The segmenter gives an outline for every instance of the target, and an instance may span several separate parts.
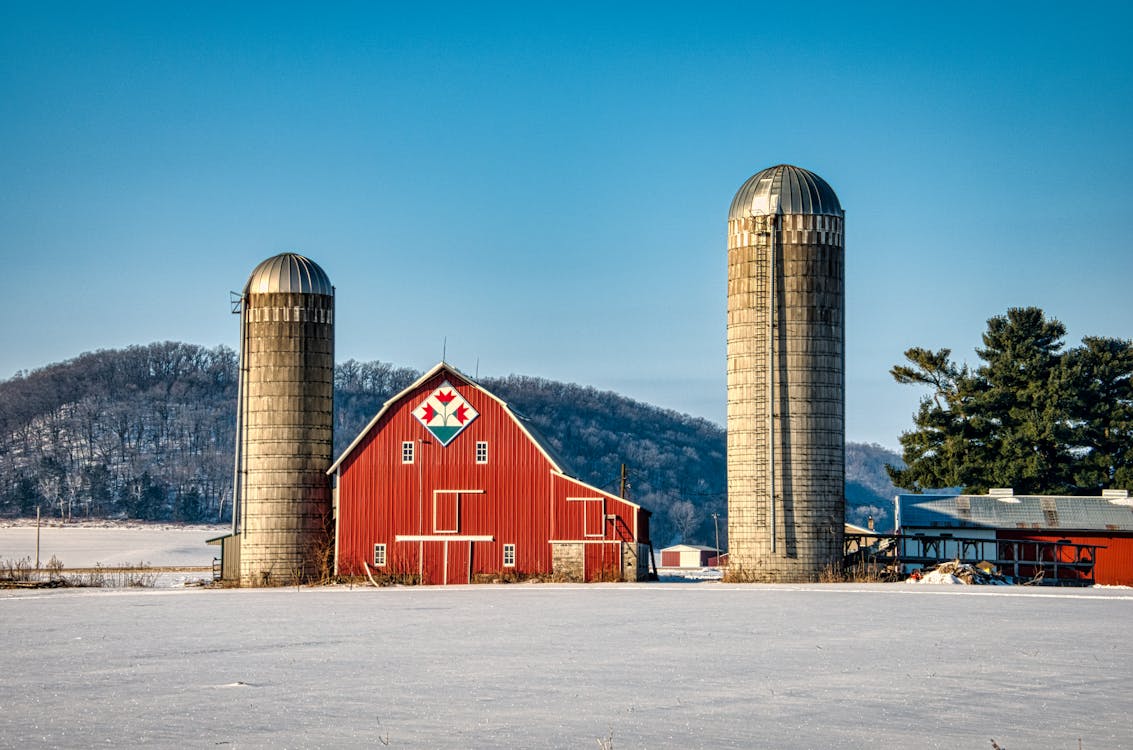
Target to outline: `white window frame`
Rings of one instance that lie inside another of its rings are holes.
[[[403,441],[401,444],[401,459],[402,464],[413,464],[415,460],[415,445],[413,441]]]
[[[516,567],[516,544],[503,544],[503,567],[508,568],[512,568]]]
[[[376,568],[384,568],[387,564],[387,545],[384,543],[376,543],[374,546],[374,556],[373,563]]]
[[[484,465],[489,463],[489,456],[488,441],[477,441],[475,447],[475,460],[476,464]]]

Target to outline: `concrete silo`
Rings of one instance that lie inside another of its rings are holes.
[[[268,585],[312,579],[322,571],[320,557],[329,550],[331,514],[331,489],[326,472],[333,459],[334,289],[323,269],[308,259],[295,253],[284,253],[263,261],[253,271],[240,297],[241,331],[240,364],[233,533],[238,540],[240,585]]]
[[[844,517],[844,214],[836,194],[820,176],[791,165],[777,165],[755,174],[736,192],[728,217],[727,395],[727,448],[729,577],[736,580],[796,582],[817,580],[825,569],[841,561]]]

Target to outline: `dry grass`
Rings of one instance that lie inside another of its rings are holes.
[[[513,569],[508,569],[501,572],[479,573],[472,574],[471,582],[474,584],[510,584],[528,582],[532,580],[533,576],[517,572]]]
[[[421,577],[419,573],[415,571],[391,571],[387,572],[379,572],[374,574],[374,579],[379,586],[415,586],[421,584]]]
[[[5,583],[14,583],[27,582],[31,580],[32,567],[30,557],[26,557],[19,560],[5,560],[0,563],[0,584]]]
[[[812,581],[820,583],[869,582],[891,582],[902,579],[893,569],[877,563],[861,562],[845,569],[841,564],[831,564],[824,567]],[[780,582],[777,578],[758,568],[745,568],[733,565],[728,567],[722,579],[726,583],[769,583]]]
[[[54,554],[41,570],[32,569],[29,557],[16,561],[7,560],[0,563],[0,588],[27,587],[31,588],[66,587],[101,588],[151,588],[156,585],[158,573],[149,563],[126,564],[111,568],[99,563],[93,568],[68,571]]]
[[[611,567],[600,570],[593,579],[593,582],[605,582],[609,583],[616,582],[621,582],[625,580],[620,567]]]
[[[821,571],[818,581],[822,583],[838,583],[842,582],[863,583],[881,583],[902,580],[902,576],[891,567],[879,564],[862,561],[850,567],[843,567],[839,565],[829,565]]]
[[[765,583],[770,581],[766,573],[762,571],[737,565],[729,565],[721,580],[726,583]]]
[[[333,531],[333,522],[328,513],[323,517],[321,525],[322,530],[317,539],[309,545],[308,558],[314,565],[314,578],[312,582],[323,583],[331,582],[334,577],[334,555],[335,543]]]

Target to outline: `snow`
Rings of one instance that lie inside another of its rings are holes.
[[[1133,747],[1127,708],[1133,704],[1133,651],[1127,641],[1133,591],[879,585],[744,586],[704,583],[572,586],[543,584],[408,588],[73,590],[0,592],[0,666],[13,710],[0,711],[0,747],[89,746],[374,747],[592,747],[611,736],[616,748],[990,747],[989,738],[1008,747],[1099,748]]]
[[[982,563],[975,565],[964,563],[954,560],[941,563],[926,573],[921,569],[916,570],[905,582],[910,584],[951,585],[1013,585],[1012,580],[1004,577],[989,563]]]
[[[963,581],[955,575],[937,570],[933,570],[926,574],[918,581],[910,578],[907,582],[917,584],[935,584],[958,585],[964,585]]]
[[[266,748],[371,747],[427,748],[509,747],[592,748],[609,741],[615,748],[979,748],[997,744],[1010,748],[1133,748],[1128,706],[1133,705],[1133,650],[1127,646],[1133,589],[883,585],[731,585],[705,579],[676,583],[577,585],[528,584],[407,588],[349,587],[205,590],[196,588],[0,590],[0,669],[8,699],[0,717],[0,748],[117,746]],[[153,528],[156,539],[134,541],[159,561],[183,540]]]
[[[227,533],[229,527],[204,525],[186,526],[155,524],[94,522],[62,525],[44,525],[40,530],[40,561],[45,564],[54,554],[67,568],[92,567],[100,563],[104,566],[145,563],[155,567],[192,567],[211,566],[214,556],[219,556],[219,547],[206,545],[206,540]],[[36,530],[34,522],[0,526],[0,561],[30,558],[34,564],[36,549]]]
[[[670,582],[675,583],[714,580],[721,580],[723,576],[723,569],[716,567],[701,567],[691,568],[663,567],[658,569],[658,579],[663,582]]]

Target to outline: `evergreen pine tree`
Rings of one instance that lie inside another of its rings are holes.
[[[1075,467],[1073,481],[1081,491],[1096,491],[1109,488],[1133,489],[1133,342],[1109,338],[1085,337],[1081,347],[1069,351],[1065,359],[1066,380],[1072,385],[1073,398],[1071,404],[1073,449],[1080,458]]]
[[[1130,441],[1108,443],[1105,435],[1129,436],[1130,412],[1110,409],[1123,392],[1128,406],[1128,367],[1120,346],[1095,344],[1065,354],[1061,353],[1065,328],[1058,320],[1046,318],[1040,308],[1010,308],[1005,315],[990,318],[978,355],[984,363],[972,371],[951,361],[950,350],[909,349],[905,355],[910,364],[895,366],[890,372],[899,383],[928,385],[933,391],[921,401],[912,430],[900,436],[906,468],[886,467],[895,485],[916,491],[957,487],[971,493],[982,493],[993,487],[1009,487],[1026,494],[1074,492],[1088,477],[1095,488],[1106,471],[1114,481],[1119,469],[1126,477],[1132,465],[1121,451]],[[1086,471],[1081,458],[1093,454],[1092,470]],[[1104,423],[1112,415],[1116,423]]]

